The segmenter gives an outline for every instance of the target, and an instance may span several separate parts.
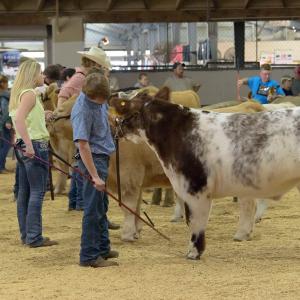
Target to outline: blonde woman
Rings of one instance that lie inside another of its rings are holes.
[[[47,165],[38,160],[35,156],[39,157],[44,160],[48,161],[48,146],[49,134],[46,128],[45,119],[46,114],[43,108],[39,98],[35,91],[36,87],[43,85],[44,79],[38,62],[30,59],[22,63],[17,73],[11,92],[9,111],[16,131],[17,141],[17,145],[23,149],[23,151],[17,151],[17,155],[19,163],[19,189],[17,203],[17,213],[21,238],[21,242],[33,248],[38,247],[51,246],[58,243],[42,236],[42,204],[45,193],[48,173]]]

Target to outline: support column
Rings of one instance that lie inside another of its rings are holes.
[[[139,37],[136,33],[134,35],[133,33],[132,44],[133,55],[134,65],[137,65],[139,60],[140,60],[140,52],[139,41]]]
[[[217,61],[217,55],[218,51],[217,47],[218,39],[218,23],[216,22],[209,22],[208,25],[208,34],[210,49],[212,61]],[[208,57],[209,55],[209,50],[208,52]]]
[[[235,60],[236,68],[239,69],[244,67],[245,57],[245,23],[243,22],[234,22],[234,35],[235,55]]]
[[[58,20],[54,19],[52,21],[52,37],[53,41],[52,46],[52,62],[61,64],[68,67],[72,67],[79,66],[81,57],[76,51],[84,51],[84,33],[83,22],[82,18],[78,17],[60,17]]]
[[[197,23],[193,22],[195,23],[188,23],[188,42],[190,46],[190,64],[192,65],[196,65],[197,63]]]
[[[172,31],[172,43],[174,46],[178,44],[180,44],[180,25],[182,24],[178,23],[172,23],[171,27]]]
[[[130,37],[127,42],[127,62],[128,66],[131,66],[132,56],[132,52],[131,54],[132,48],[132,40]]]
[[[151,24],[149,28],[148,38],[149,42],[149,48],[152,55],[154,48],[158,42],[158,38],[157,29],[156,25],[152,24]]]
[[[169,49],[170,43],[169,44],[168,29],[168,23],[159,23],[158,28],[158,42],[161,46],[166,45],[166,52],[164,58],[164,63],[169,62],[169,53],[171,49]]]

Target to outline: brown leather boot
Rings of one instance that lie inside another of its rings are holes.
[[[46,247],[52,246],[54,245],[58,245],[58,242],[53,240],[51,240],[47,237],[44,237],[42,243],[40,244],[29,244],[28,246],[31,248]]]
[[[80,261],[80,266],[84,267],[88,267],[99,268],[103,267],[118,266],[118,263],[114,261],[105,260],[103,257],[99,256],[95,261],[81,262]]]

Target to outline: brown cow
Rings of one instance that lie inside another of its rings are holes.
[[[139,213],[140,209],[142,189],[156,187],[170,187],[169,181],[165,175],[161,166],[155,155],[146,144],[135,144],[122,138],[120,141],[120,162],[122,198],[125,204]],[[49,129],[51,138],[51,144],[56,152],[71,163],[74,150],[74,145],[72,139],[72,129],[70,119],[64,118],[70,114],[75,99],[71,99],[63,104],[64,106],[56,110],[54,114],[56,120],[49,125]],[[124,220],[121,237],[125,241],[134,241],[139,235],[141,229],[141,225],[138,220],[131,214],[124,210]],[[111,157],[108,181],[108,188],[112,193],[117,194],[116,177],[116,157],[114,153]],[[60,175],[59,181],[55,188],[55,193],[62,192],[66,182],[66,176]],[[65,166],[59,165],[66,171],[69,169]],[[169,94],[161,95],[159,96],[168,98]]]

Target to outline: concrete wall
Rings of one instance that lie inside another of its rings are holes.
[[[60,20],[52,19],[52,63],[59,63],[65,66],[72,67],[78,66],[80,64],[81,56],[76,52],[84,50],[84,34],[82,18],[78,17],[62,17],[58,19]]]
[[[216,71],[186,71],[185,75],[203,84],[198,93],[199,93],[202,105],[206,105],[224,101],[236,99],[237,90],[236,92],[237,71],[232,70],[220,70]],[[120,88],[123,88],[133,86],[137,79],[139,72],[114,72],[113,74],[119,81]],[[171,72],[148,72],[148,75],[152,84],[158,87],[162,86],[167,77],[171,75]],[[293,68],[288,69],[274,69],[272,72],[272,78],[280,82],[280,78],[284,75],[293,75]],[[252,76],[258,74],[260,70],[249,70],[245,71],[240,71],[240,78]],[[249,91],[248,87],[243,86],[240,91],[240,95],[246,97]]]

